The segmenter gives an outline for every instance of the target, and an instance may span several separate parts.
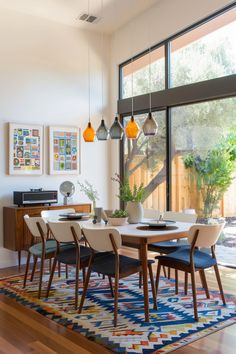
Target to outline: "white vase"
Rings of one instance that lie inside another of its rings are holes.
[[[126,210],[128,214],[128,223],[132,224],[139,223],[143,218],[143,207],[141,203],[142,202],[133,202],[129,201],[131,202],[127,202]]]

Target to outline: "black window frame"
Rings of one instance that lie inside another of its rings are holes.
[[[127,60],[119,65],[119,98],[117,102],[117,109],[122,125],[124,122],[124,117],[131,114],[131,103],[132,97],[128,98],[122,99],[122,70],[124,66],[158,48],[164,45],[165,57],[165,90],[152,92],[152,111],[165,110],[166,114],[166,157],[167,161],[166,182],[166,202],[167,210],[171,210],[171,180],[172,176],[171,165],[171,108],[191,104],[232,97],[236,97],[236,74],[221,77],[176,87],[170,88],[170,45],[173,40],[187,33],[225,13],[236,7],[236,2],[235,2],[198,21],[148,49]],[[134,114],[138,114],[148,112],[149,108],[149,93],[133,97]],[[119,152],[120,156],[120,177],[124,178],[124,137],[120,142]],[[122,202],[120,207],[123,207]]]

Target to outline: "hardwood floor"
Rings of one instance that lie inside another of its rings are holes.
[[[65,328],[29,309],[2,295],[0,298],[0,354],[21,354],[25,353],[38,354],[70,354],[74,353],[85,354],[104,354],[112,352],[103,347],[86,339],[85,337]],[[189,353],[194,354],[207,354],[211,353],[218,354],[234,354],[236,351],[236,324],[235,324],[206,337],[192,343],[175,351],[174,354],[185,354]],[[224,267],[220,267],[220,272],[225,293],[236,294],[236,270]],[[208,270],[206,275],[209,287],[209,289],[217,289],[217,286],[214,274],[212,270]],[[10,276],[19,273],[17,266],[12,268],[0,269],[0,277]],[[132,256],[137,256],[137,251],[125,248],[124,254]],[[21,268],[20,273],[24,272],[24,267]]]

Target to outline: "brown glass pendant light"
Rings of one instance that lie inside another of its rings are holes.
[[[129,139],[137,139],[138,136],[140,131],[139,125],[136,122],[134,118],[133,111],[133,105],[134,107],[133,101],[134,97],[133,96],[133,57],[132,59],[131,65],[132,69],[132,75],[131,80],[132,86],[132,90],[131,105],[132,105],[131,109],[132,113],[131,114],[131,118],[127,125],[125,129],[126,137]]]
[[[83,133],[83,137],[85,142],[94,142],[96,134],[94,129],[92,126],[90,119],[91,115],[90,98],[91,95],[90,90],[90,56],[89,39],[88,41],[88,97],[89,115],[89,120],[87,128],[85,129]],[[90,12],[90,4],[89,0],[88,1],[88,16]]]

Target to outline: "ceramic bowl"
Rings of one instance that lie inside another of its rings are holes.
[[[108,224],[112,226],[121,226],[126,224],[128,219],[128,217],[120,218],[110,218],[112,217],[108,218]]]

